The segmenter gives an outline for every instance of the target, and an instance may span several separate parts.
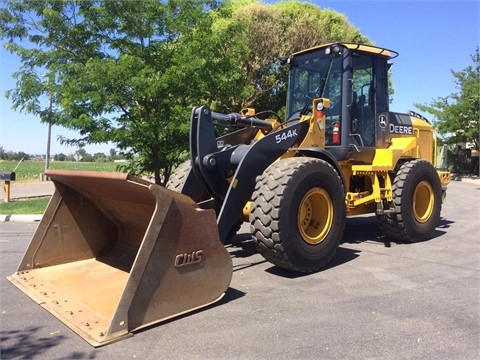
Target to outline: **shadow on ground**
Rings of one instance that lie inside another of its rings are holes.
[[[409,243],[392,239],[385,235],[383,233],[378,226],[375,215],[370,216],[360,216],[347,218],[342,244],[359,244],[366,242],[380,245],[387,248],[391,247],[392,243],[400,245]],[[232,258],[248,258],[258,253],[253,242],[251,234],[247,232],[241,232],[231,239],[227,247]],[[347,248],[340,246],[335,256],[321,272],[351,261],[358,257],[361,251]],[[444,235],[446,231],[455,222],[442,218],[431,238],[424,241],[432,241]],[[288,278],[296,278],[304,276],[308,274],[294,272],[274,266],[265,270],[268,272],[280,276]],[[233,270],[236,271],[266,262],[266,260],[262,261],[252,262],[247,265],[240,265]]]
[[[15,330],[1,331],[0,335],[2,343],[1,350],[1,359],[34,359],[46,353],[66,339],[65,335],[54,333],[47,337],[41,335],[46,333],[42,327],[34,327],[32,326],[22,330]],[[92,351],[88,354],[76,351],[75,351],[58,359],[94,359],[97,355]]]

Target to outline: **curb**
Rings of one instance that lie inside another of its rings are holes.
[[[476,177],[477,178],[467,178],[453,177],[452,175],[451,182],[459,182],[471,184],[480,184],[480,178]]]
[[[0,222],[37,222],[41,220],[43,216],[42,214],[32,215],[23,214],[11,215],[6,215],[0,214]]]
[[[0,214],[0,222],[40,222],[43,216],[42,214],[31,215],[23,214],[19,215],[11,214],[10,215]],[[471,184],[480,185],[480,178],[476,176],[472,177],[463,177],[455,175],[452,175],[451,182],[459,182]],[[38,197],[37,195],[33,197]]]

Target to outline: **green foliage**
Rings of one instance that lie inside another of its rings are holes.
[[[100,152],[98,152],[93,155],[93,157],[95,162],[106,162],[107,160],[107,158],[105,154]]]
[[[3,202],[0,203],[0,214],[29,214],[43,214],[50,200],[50,197],[45,197],[41,198],[24,200],[14,200],[7,203]]]
[[[480,109],[480,54],[478,46],[475,53],[472,56],[473,64],[461,71],[452,71],[458,91],[445,97],[440,97],[436,99],[429,105],[423,104],[415,104],[415,106],[421,110],[434,115],[435,119],[435,126],[438,132],[443,138],[443,142],[447,144],[455,144],[461,142],[468,142],[472,144],[474,149],[479,150]]]
[[[224,112],[235,111],[248,107],[253,107],[263,110],[271,110],[282,113],[285,104],[288,74],[286,68],[282,68],[277,60],[278,57],[287,56],[295,52],[321,44],[339,41],[370,43],[359,31],[350,24],[345,16],[328,9],[322,9],[315,5],[305,2],[295,1],[284,1],[271,4],[264,4],[260,1],[228,1],[223,9],[223,15],[216,17],[214,22],[217,32],[226,32],[230,41],[223,46],[229,46],[234,55],[240,51],[240,55],[232,58],[230,71],[224,72],[229,74],[228,86],[236,92],[222,90],[215,99],[215,104],[219,110]]]
[[[0,23],[3,38],[8,40],[7,49],[16,54],[22,59],[22,68],[14,75],[17,79],[17,87],[6,95],[12,99],[14,108],[39,115],[41,120],[79,131],[80,137],[73,139],[62,138],[63,143],[79,146],[111,141],[132,160],[136,155],[150,160],[157,184],[161,182],[161,173],[167,173],[171,167],[171,162],[177,162],[175,154],[179,148],[185,148],[188,140],[187,125],[175,126],[188,123],[188,113],[184,109],[191,106],[191,100],[199,101],[191,80],[184,74],[194,74],[193,65],[197,71],[201,64],[186,56],[189,34],[205,27],[208,31],[207,10],[216,4],[212,1],[191,0],[187,1],[170,0],[162,2],[154,0],[136,1],[68,1],[10,1],[0,12]],[[49,98],[53,106],[41,108],[41,96]],[[47,77],[38,76],[40,72],[47,73]],[[180,105],[183,110],[181,114],[177,111]],[[196,76],[197,80],[202,77],[201,73]]]
[[[0,161],[0,171],[10,172],[15,171],[16,175],[16,181],[39,180],[40,176],[44,171],[46,164],[42,161],[24,161],[20,163],[17,161]],[[59,170],[69,170],[92,171],[121,172],[119,165],[123,163],[107,162],[81,162],[59,161],[50,162],[50,169]]]
[[[64,144],[80,146],[111,141],[131,161],[124,166],[124,170],[137,174],[153,172],[156,183],[165,183],[174,167],[185,159],[188,146],[189,115],[191,107],[206,104],[218,111],[228,112],[250,107],[281,112],[284,107],[288,73],[274,58],[322,43],[336,41],[369,42],[341,14],[300,1],[280,2],[268,5],[256,0],[219,2],[208,0],[79,1],[69,0],[18,1],[11,0],[0,11],[0,37],[7,41],[6,48],[20,57],[23,67],[13,75],[17,80],[16,88],[6,92],[15,109],[39,115],[40,120],[78,131],[79,137],[61,139]]]
[[[14,160],[16,161],[27,160],[31,157],[29,155],[22,151],[18,152],[8,151],[4,150],[2,146],[0,146],[0,161],[3,160]]]

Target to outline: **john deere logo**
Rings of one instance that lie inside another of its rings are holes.
[[[380,115],[379,120],[379,124],[381,128],[385,128],[387,125],[387,117],[384,115]]]
[[[203,259],[204,255],[203,254],[203,250],[200,250],[189,253],[178,254],[175,259],[174,263],[174,267],[178,267],[177,268],[195,264],[200,263]]]

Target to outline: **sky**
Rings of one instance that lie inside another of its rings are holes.
[[[415,1],[399,0],[339,0],[333,1],[309,0],[321,8],[328,8],[344,14],[353,25],[378,46],[397,51],[401,55],[392,61],[393,82],[395,90],[390,110],[398,112],[419,111],[413,104],[429,104],[436,98],[446,96],[457,91],[451,70],[460,71],[473,64],[471,57],[480,41],[480,0],[419,0]],[[45,154],[47,146],[47,125],[40,123],[38,117],[30,114],[24,114],[11,110],[11,101],[3,96],[6,91],[15,87],[15,82],[11,75],[20,67],[20,62],[1,47],[0,53],[0,145],[7,151],[21,151],[31,154]],[[75,133],[57,126],[52,126],[51,154],[61,153],[70,154],[75,152],[75,148],[63,146],[58,142],[58,136],[75,137]],[[108,143],[99,145],[87,145],[84,149],[89,153],[103,152],[108,154],[113,145]],[[191,109],[185,109],[185,116],[189,116]],[[428,118],[432,115],[422,114]],[[263,1],[271,3],[276,1]]]

